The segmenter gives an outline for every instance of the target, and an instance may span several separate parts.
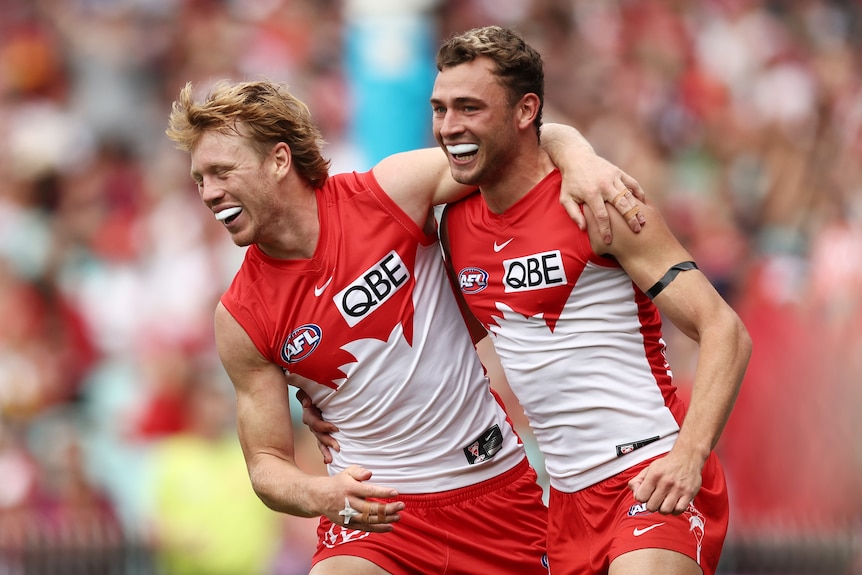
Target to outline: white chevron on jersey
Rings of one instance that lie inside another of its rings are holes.
[[[555,171],[504,214],[492,214],[478,193],[447,208],[445,215],[453,267],[459,274],[461,290],[470,309],[491,334],[509,384],[523,406],[543,455],[552,486],[560,491],[573,492],[621,472],[636,463],[668,451],[676,439],[685,408],[673,392],[672,375],[665,359],[659,312],[614,260],[600,257],[592,251],[587,233],[579,230],[559,203],[559,173]],[[499,239],[510,240],[503,253],[492,249]]]
[[[490,388],[447,279],[437,238],[423,233],[378,186],[371,173],[332,176],[318,195],[321,230],[319,246],[310,260],[278,260],[269,258],[253,245],[247,250],[245,262],[221,301],[246,330],[261,353],[287,370],[308,379],[300,385],[339,431],[335,435],[341,446],[328,470],[332,475],[355,463],[371,470],[373,483],[392,486],[402,493],[428,493],[464,487],[489,479],[522,462],[526,453]],[[481,440],[496,427],[493,440]],[[315,297],[325,284],[326,295]]]

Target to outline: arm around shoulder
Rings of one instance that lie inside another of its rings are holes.
[[[457,183],[452,177],[446,154],[439,148],[425,148],[391,155],[380,161],[373,169],[374,176],[385,192],[403,209],[417,221],[421,221],[433,206],[452,202],[464,197],[476,188]]]

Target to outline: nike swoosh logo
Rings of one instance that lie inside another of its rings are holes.
[[[496,241],[494,243],[494,247],[493,245],[494,252],[498,252],[500,251],[508,245],[515,238],[510,238],[510,239],[498,245]]]
[[[315,296],[318,297],[323,293],[330,283],[332,281],[333,277],[331,275],[330,277],[323,285],[319,287],[315,286],[314,291]]]
[[[640,536],[656,528],[664,525],[666,523],[662,522],[663,523],[659,523],[643,528],[634,528],[633,535],[636,537]]]

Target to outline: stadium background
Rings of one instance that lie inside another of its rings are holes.
[[[754,337],[755,351],[734,413],[718,448],[729,475],[733,513],[722,573],[862,573],[862,105],[862,3],[857,1],[671,0],[0,0],[0,574],[162,573],[166,575],[305,574],[316,522],[275,515],[253,498],[234,437],[230,388],[212,351],[211,310],[243,255],[200,204],[188,175],[188,161],[163,135],[170,104],[186,80],[205,86],[214,79],[267,77],[286,81],[309,104],[329,143],[326,152],[337,170],[366,168],[386,153],[431,144],[428,103],[436,44],[447,34],[490,23],[516,26],[546,59],[546,118],[579,126],[597,150],[636,177],[717,287],[742,315]],[[691,343],[669,330],[672,363],[683,394],[689,389],[695,351]],[[297,428],[302,463],[320,469],[320,458],[308,431]],[[510,410],[523,427],[517,403],[509,399]]]

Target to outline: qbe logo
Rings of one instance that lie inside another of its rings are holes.
[[[489,276],[487,272],[479,268],[471,267],[463,268],[459,273],[459,285],[462,292],[466,294],[472,294],[480,292],[488,286],[488,280]]]
[[[559,250],[554,250],[503,261],[504,271],[504,284],[506,293],[527,291],[555,287],[567,283],[562,256]]]
[[[282,347],[281,354],[282,360],[289,364],[296,363],[308,357],[318,346],[322,337],[322,330],[317,324],[305,324],[293,330],[286,340]]]
[[[393,250],[366,271],[344,289],[334,296],[333,300],[342,315],[351,328],[378,308],[389,299],[406,284],[410,277],[410,273],[397,252]]]

